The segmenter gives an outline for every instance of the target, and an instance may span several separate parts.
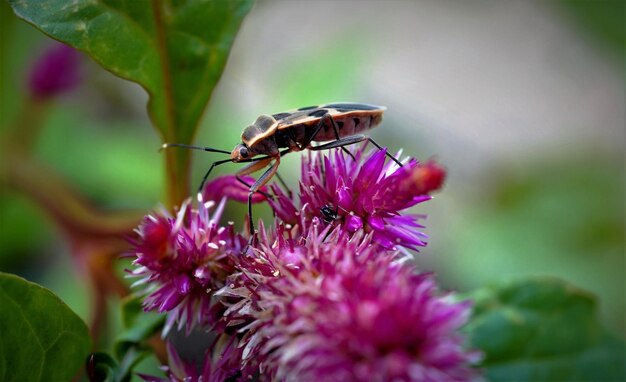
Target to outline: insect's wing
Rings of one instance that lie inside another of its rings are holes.
[[[319,106],[309,106],[285,112],[274,114],[272,115],[280,125],[289,125],[299,123],[305,123],[317,120],[326,114],[329,114],[334,117],[361,112],[367,114],[374,114],[383,113],[387,107],[374,105],[357,103],[351,103],[345,102],[343,103],[338,103],[326,104]]]

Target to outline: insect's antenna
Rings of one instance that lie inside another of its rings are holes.
[[[221,153],[230,155],[232,153],[229,151],[223,150],[211,148],[212,147],[206,147],[191,145],[176,143],[164,143],[161,147],[159,151],[166,149],[170,147],[178,147],[182,148],[198,150],[210,152]]]
[[[341,210],[347,214],[350,214],[350,212],[344,208],[338,205],[337,206],[337,211],[340,210]]]
[[[232,159],[228,159],[226,160],[222,160],[212,163],[211,167],[209,169],[205,174],[198,189],[198,193],[201,193],[203,189],[205,183],[213,169],[217,166],[227,163],[232,162]]]

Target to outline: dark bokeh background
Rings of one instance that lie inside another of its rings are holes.
[[[624,150],[626,135],[624,57],[624,1],[418,1],[359,2],[355,1],[259,1],[244,23],[234,47],[224,75],[212,98],[196,142],[228,150],[238,141],[241,129],[262,113],[273,113],[301,106],[338,101],[358,101],[388,106],[385,123],[371,134],[380,142],[423,160],[434,156],[450,170],[446,188],[432,201],[415,209],[430,214],[426,231],[431,237],[429,246],[416,256],[422,269],[436,271],[443,287],[464,291],[492,282],[517,276],[542,274],[559,276],[599,296],[604,322],[623,337],[625,332]],[[85,57],[82,63],[83,84],[52,104],[36,144],[36,154],[100,206],[111,208],[154,208],[163,194],[163,160],[157,150],[160,144],[145,111],[147,96],[140,87],[110,75]],[[67,247],[45,215],[24,196],[3,187],[0,191],[0,270],[17,273],[50,287],[83,316],[88,312],[79,272],[72,272]],[[1,9],[1,129],[13,124],[24,105],[26,76],[32,63],[52,41],[13,16],[3,1]],[[195,155],[194,178],[198,183],[209,163],[220,158],[216,153]],[[295,187],[299,160],[296,155],[283,162],[281,173]],[[230,208],[230,216],[243,216],[243,205]],[[231,171],[235,165],[226,166],[221,171]]]

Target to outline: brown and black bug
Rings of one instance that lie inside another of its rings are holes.
[[[316,151],[347,146],[368,140],[379,149],[383,148],[367,135],[362,133],[380,124],[386,107],[357,103],[333,103],[319,106],[302,107],[296,110],[269,115],[260,115],[254,123],[243,130],[241,141],[231,152],[205,147],[167,143],[162,147],[181,147],[230,154],[231,158],[214,162],[204,176],[199,188],[201,190],[214,167],[226,163],[250,163],[237,172],[238,176],[248,175],[272,164],[250,187],[248,198],[248,214],[251,237],[254,233],[254,226],[252,216],[252,195],[257,192],[275,175],[280,164],[281,157],[288,153],[307,149]],[[388,153],[386,154],[399,165],[403,165],[394,157]],[[328,142],[314,146],[312,142]]]

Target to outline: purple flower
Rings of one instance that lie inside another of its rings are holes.
[[[212,351],[207,349],[203,363],[200,368],[195,364],[183,361],[169,342],[167,346],[169,366],[162,367],[167,377],[163,378],[142,374],[139,375],[146,381],[151,382],[220,382],[229,381],[234,382],[241,381],[242,372],[240,367],[242,349],[237,346],[237,342],[235,337],[230,337],[212,347]]]
[[[132,285],[145,285],[146,296],[143,307],[147,310],[155,310],[161,313],[168,312],[168,316],[164,330],[166,334],[177,321],[179,329],[185,326],[188,334],[196,324],[205,325],[214,325],[221,317],[224,307],[213,299],[213,292],[224,286],[225,279],[235,270],[231,255],[238,255],[246,244],[245,238],[235,232],[232,223],[225,227],[218,225],[224,204],[225,198],[211,217],[208,210],[215,204],[212,202],[200,203],[197,210],[191,209],[189,200],[183,204],[175,217],[163,210],[156,214],[146,216],[137,230],[139,237],[134,243],[132,276],[142,278]]]
[[[463,349],[463,338],[457,331],[467,320],[470,308],[468,302],[456,303],[438,292],[430,274],[417,274],[406,258],[395,252],[371,245],[372,234],[347,236],[339,226],[329,233],[330,226],[321,231],[321,223],[317,219],[307,229],[308,235],[292,239],[285,225],[279,225],[274,233],[267,234],[261,229],[260,242],[253,255],[240,257],[238,266],[242,269],[218,294],[242,299],[227,309],[226,318],[239,325],[243,320],[249,324],[242,330],[243,360],[245,365],[258,367],[263,380],[308,381],[468,381],[479,375],[470,365],[478,360],[478,354]]]
[[[34,64],[30,72],[28,83],[31,93],[35,98],[46,99],[72,89],[79,84],[80,80],[79,66],[80,62],[80,56],[79,52],[69,46],[59,43],[55,43],[46,50],[38,59]]]
[[[416,250],[425,244],[424,240],[427,236],[419,230],[424,227],[417,222],[425,215],[400,214],[401,211],[420,203],[431,199],[430,193],[440,188],[445,176],[445,170],[434,162],[420,163],[413,159],[405,160],[403,167],[399,167],[394,161],[386,161],[386,151],[376,149],[366,156],[363,147],[354,153],[356,161],[349,158],[339,149],[328,155],[311,155],[302,163],[302,177],[300,183],[300,204],[307,220],[317,217],[329,224],[337,225],[351,233],[363,230],[367,233],[373,233],[373,240],[385,248],[392,249],[398,246]],[[278,198],[269,202],[278,216],[289,224],[297,224],[300,208],[274,184],[272,188]]]

